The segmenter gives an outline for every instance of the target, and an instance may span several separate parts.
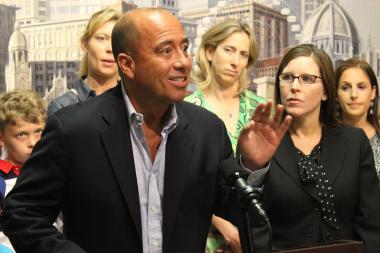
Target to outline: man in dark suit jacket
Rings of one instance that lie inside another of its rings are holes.
[[[238,206],[226,187],[220,183],[218,169],[220,164],[227,159],[233,159],[231,147],[224,124],[214,115],[201,108],[181,101],[185,95],[191,67],[191,59],[187,53],[188,41],[178,20],[168,12],[158,9],[137,9],[126,14],[116,23],[112,36],[112,46],[122,80],[120,85],[89,101],[63,109],[50,117],[42,138],[29,160],[25,164],[16,186],[6,201],[1,221],[4,232],[10,238],[17,252],[68,252],[72,253],[95,252],[163,252],[167,253],[190,252],[203,252],[211,217],[214,212],[227,218]],[[253,120],[261,123],[253,123],[246,127],[242,134],[241,146],[246,155],[243,159],[248,168],[253,170],[264,167],[277,147],[290,122],[290,117],[282,122],[280,115],[283,109],[278,110],[275,119],[270,119],[271,103],[259,106]],[[62,209],[64,224],[64,234],[59,233],[52,224]],[[153,181],[143,181],[154,174]],[[98,64],[108,65],[100,60]]]

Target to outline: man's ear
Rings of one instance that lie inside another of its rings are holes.
[[[117,57],[117,62],[120,69],[125,75],[128,79],[133,79],[135,74],[135,63],[132,57],[129,55],[125,53],[120,53]]]

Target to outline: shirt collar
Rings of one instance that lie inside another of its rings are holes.
[[[21,170],[22,165],[15,165],[5,160],[0,160],[0,170],[4,172],[6,174],[10,174],[8,173],[12,172],[17,176],[18,176]]]
[[[91,97],[95,97],[96,95],[96,94],[95,90],[90,89],[90,88],[84,81],[84,79],[87,77],[85,76],[84,76],[78,80],[80,81],[74,84],[74,86],[75,90],[77,91],[79,96],[85,98]]]
[[[127,112],[128,117],[128,121],[131,126],[133,126],[137,124],[141,126],[143,122],[143,114],[138,113],[135,109],[130,100],[124,86],[123,81],[119,81],[121,82],[122,92]],[[179,121],[177,113],[175,104],[173,103],[169,108],[168,112],[165,115],[164,126],[162,132],[170,133],[172,131],[177,127]]]

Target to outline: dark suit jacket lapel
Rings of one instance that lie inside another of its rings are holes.
[[[298,156],[297,152],[295,148],[288,131],[284,137],[280,144],[278,149],[274,156],[275,161],[279,164],[279,167],[283,169],[296,184],[301,188],[309,195],[316,199],[318,199],[315,187],[311,184],[304,184],[301,182],[297,166]]]
[[[187,128],[189,124],[187,118],[177,105],[177,114],[179,119],[179,123],[175,130],[169,135],[166,148],[166,160],[164,184],[163,219],[163,252],[167,252],[171,240],[175,239],[175,235],[173,235],[174,228],[182,195],[187,176],[188,169],[191,157],[193,145],[193,138]]]
[[[341,134],[341,129],[338,127],[335,128],[325,127],[323,128],[322,159],[323,165],[330,183],[332,185],[342,168],[342,164],[346,153],[347,142]],[[275,160],[279,165],[289,176],[296,184],[311,196],[316,199],[318,199],[315,187],[311,184],[303,184],[300,180],[296,162],[298,159],[297,152],[293,149],[294,145],[288,132],[284,137],[274,157]]]
[[[100,134],[102,140],[107,154],[109,158],[117,180],[121,189],[121,191],[126,202],[140,239],[142,238],[141,219],[140,210],[138,189],[130,135],[130,131],[125,104],[123,99],[120,85],[119,85],[108,94],[107,93],[108,98],[105,104],[103,113],[102,114],[103,119],[108,123],[108,127]]]
[[[334,128],[324,127],[324,131],[322,148],[322,159],[325,170],[330,184],[333,185],[337,176],[342,168],[342,164],[345,158],[346,150],[348,147],[347,141],[341,133],[341,128],[338,127]]]

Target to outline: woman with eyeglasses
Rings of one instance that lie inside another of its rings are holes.
[[[355,127],[362,128],[370,142],[374,156],[377,174],[380,179],[380,128],[378,110],[378,101],[379,97],[378,92],[378,84],[376,76],[371,67],[366,61],[354,58],[344,61],[336,70],[336,82],[338,106],[338,116],[344,124],[350,125]]]
[[[275,95],[276,103],[284,105],[287,114],[293,117],[289,130],[282,140],[280,146],[271,160],[269,169],[265,177],[262,199],[263,206],[269,217],[273,232],[273,244],[274,248],[302,247],[308,245],[335,240],[358,240],[364,242],[365,253],[378,253],[380,249],[380,192],[374,166],[373,155],[367,138],[364,132],[360,129],[347,126],[339,126],[336,117],[336,92],[333,67],[329,56],[322,50],[310,45],[303,44],[290,49],[283,58],[279,66],[275,82]]]

